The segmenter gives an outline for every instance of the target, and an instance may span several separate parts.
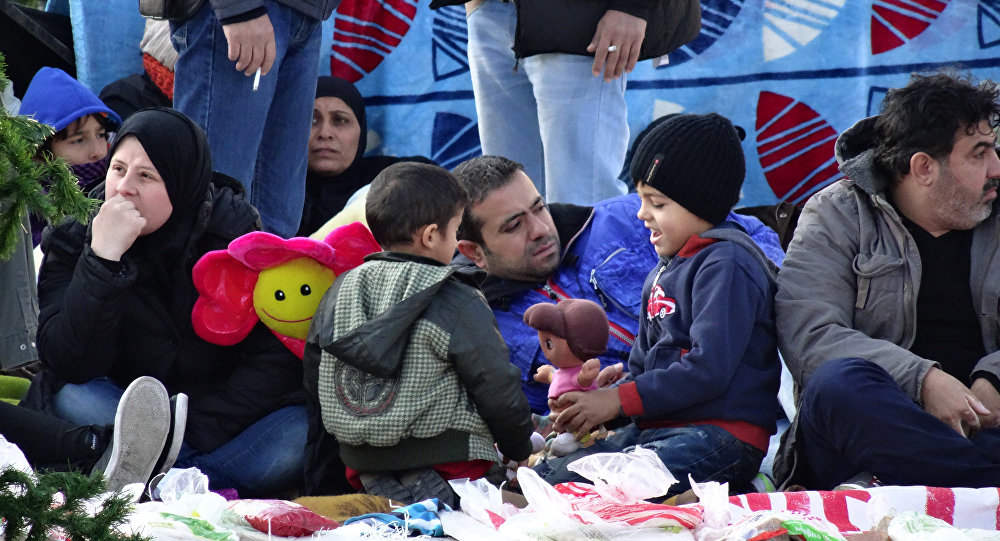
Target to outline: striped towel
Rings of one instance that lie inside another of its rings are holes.
[[[439,515],[439,511],[451,511],[451,507],[439,503],[437,497],[397,509],[389,513],[373,513],[357,516],[344,521],[344,525],[349,525],[356,522],[360,522],[374,526],[383,524],[392,526],[401,530],[414,531],[421,535],[426,535],[436,537],[444,537],[443,527]]]

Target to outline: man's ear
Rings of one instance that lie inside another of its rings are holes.
[[[938,176],[941,166],[939,162],[928,154],[924,152],[917,152],[910,157],[910,176],[921,186],[930,186]]]
[[[480,268],[488,271],[485,255],[480,244],[466,240],[460,240],[458,243],[458,251],[463,255],[469,259]]]

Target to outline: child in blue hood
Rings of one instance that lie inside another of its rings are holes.
[[[81,188],[87,191],[103,179],[107,169],[108,131],[121,123],[121,119],[85,86],[60,69],[43,66],[35,75],[28,87],[21,105],[20,114],[31,116],[41,123],[52,126],[56,131],[39,149],[36,159],[43,159],[47,156],[66,159]],[[46,222],[33,215],[31,220],[33,245],[38,246]]]

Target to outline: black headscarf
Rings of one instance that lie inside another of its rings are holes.
[[[310,234],[343,208],[350,196],[360,188],[370,183],[382,168],[372,172],[363,158],[366,148],[367,123],[364,104],[360,93],[352,83],[341,78],[330,76],[322,76],[318,78],[316,98],[326,97],[339,98],[351,109],[357,119],[360,129],[357,149],[352,163],[342,173],[335,175],[328,175],[311,171],[307,173],[305,202],[299,235],[306,236]]]
[[[204,131],[186,116],[175,110],[167,108],[152,108],[139,111],[126,118],[107,154],[113,157],[120,143],[129,136],[136,137],[164,182],[173,209],[166,222],[157,230],[136,240],[128,252],[129,256],[141,262],[139,280],[155,282],[161,289],[175,286],[174,280],[188,279],[184,252],[187,247],[200,211],[207,198],[213,174],[209,147]]]
[[[356,154],[350,166],[338,175],[327,175],[311,172],[307,173],[306,197],[298,236],[307,236],[313,233],[344,208],[349,198],[359,189],[371,183],[375,176],[388,166],[401,161],[415,161],[434,164],[434,162],[421,156],[400,157],[382,156],[364,157],[367,147],[367,123],[363,99],[355,86],[346,80],[330,76],[323,76],[318,78],[316,98],[329,97],[342,99],[353,112],[360,126],[360,134]]]
[[[354,114],[360,127],[360,134],[357,151],[351,165],[341,174],[331,178],[338,178],[348,174],[352,169],[357,167],[366,150],[366,140],[367,128],[365,108],[361,94],[351,82],[337,77],[329,76],[322,76],[318,78],[316,98],[327,97],[338,98],[344,101]]]

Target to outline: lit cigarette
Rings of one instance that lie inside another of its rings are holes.
[[[259,67],[256,71],[254,78],[252,89],[252,91],[256,91],[258,90],[261,74],[261,70]]]

